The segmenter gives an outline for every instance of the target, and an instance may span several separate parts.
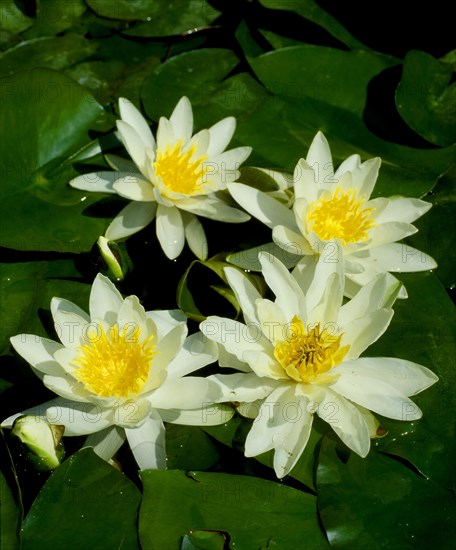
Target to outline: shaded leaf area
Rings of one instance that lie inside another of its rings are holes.
[[[364,46],[354,37],[334,18],[327,12],[314,0],[303,0],[299,2],[291,2],[287,0],[260,0],[260,3],[266,8],[277,10],[284,10],[293,12],[314,23],[315,23],[323,28],[334,37],[347,46],[354,48],[361,48]]]
[[[327,425],[317,421],[312,428],[311,434],[305,450],[292,470],[285,480],[292,478],[302,483],[312,491],[315,491],[314,476],[318,453],[318,449],[322,436],[328,429]],[[243,452],[246,437],[252,425],[252,421],[240,416],[234,416],[230,421],[222,425],[214,426],[207,426],[202,429],[221,443],[238,451]],[[273,450],[254,457],[254,459],[271,469],[271,476],[275,477],[273,469]],[[259,410],[258,404],[253,403],[248,406],[250,413],[254,413],[258,414]]]
[[[0,429],[0,463],[1,467],[0,472],[0,540],[4,549],[13,550],[20,548],[20,529],[22,521],[22,510],[20,493],[14,468],[11,457],[3,439],[3,433]]]
[[[396,460],[377,452],[371,452],[364,460],[354,454],[346,455],[331,438],[325,438],[321,448],[317,473],[318,507],[321,519],[332,548],[341,549],[363,548],[382,549],[396,548],[413,549],[423,549],[431,547],[450,548],[454,535],[454,517],[456,510],[454,494],[442,489]]]
[[[347,52],[327,47],[307,45],[279,49],[250,60],[250,64],[258,77],[271,92],[281,97],[303,98],[312,97],[326,103],[333,104],[350,111],[361,117],[365,106],[367,85],[371,79],[385,69],[399,63],[395,59],[388,56],[361,50]]]
[[[381,425],[388,430],[388,434],[383,438],[376,441],[376,449],[399,456],[411,462],[420,472],[434,483],[448,489],[455,489],[456,482],[453,458],[456,454],[455,421],[454,412],[456,405],[456,398],[454,390],[456,382],[456,367],[454,350],[456,346],[456,310],[441,284],[433,273],[401,275],[409,294],[409,299],[396,301],[395,312],[391,325],[383,336],[365,352],[366,356],[396,357],[414,361],[429,368],[439,376],[439,381],[433,386],[412,399],[422,410],[424,415],[422,419],[411,422],[406,420],[411,411],[404,407],[403,414],[403,421],[381,419]]]
[[[402,77],[396,92],[396,104],[399,112],[408,125],[424,138],[437,145],[445,146],[456,142],[456,83],[451,83],[454,76],[453,68],[448,64],[437,60],[427,53],[418,51],[410,51],[405,57]]]
[[[229,547],[251,548],[272,546],[285,549],[302,546],[302,541],[306,540],[306,548],[313,549],[328,548],[327,543],[317,523],[315,497],[292,488],[259,478],[218,473],[186,472],[169,470],[165,471],[143,471],[141,475],[144,488],[144,495],[140,510],[139,527],[141,545],[151,550],[164,548],[179,549],[188,536],[195,531],[207,531],[221,533],[229,543]],[[179,501],[179,510],[175,508]]]
[[[448,172],[441,178],[430,194],[424,199],[434,205],[425,216],[413,224],[420,230],[417,234],[408,238],[407,242],[413,246],[431,254],[438,264],[435,274],[447,288],[453,288],[456,284],[456,251],[454,245],[454,236],[456,232],[456,165],[452,165]]]
[[[201,428],[194,426],[189,426],[173,425],[171,424],[167,426],[166,435],[166,446],[168,462],[168,469],[195,470],[207,470],[214,466],[218,461],[220,456],[215,446],[209,437]]]
[[[83,449],[66,460],[50,477],[40,492],[24,521],[23,528],[23,549],[32,549],[48,547],[65,548],[71,540],[71,547],[77,549],[87,549],[138,548],[136,523],[137,513],[140,501],[140,492],[128,478],[95,455],[91,449]]]
[[[102,195],[88,195],[67,187],[67,181],[76,175],[67,158],[88,141],[88,130],[94,126],[102,111],[101,106],[81,87],[63,74],[45,69],[33,69],[4,78],[1,83],[8,92],[5,98],[0,133],[4,139],[0,188],[1,192],[0,216],[3,222],[0,242],[2,246],[23,250],[40,250],[66,252],[79,252],[89,250],[96,239],[107,228],[107,220],[89,214],[90,208]]]
[[[65,329],[65,327],[54,327],[50,314],[50,303],[52,298],[56,296],[65,298],[79,305],[83,309],[87,311],[90,286],[84,282],[72,279],[79,278],[79,274],[74,265],[74,260],[63,260],[9,263],[0,263],[0,301],[2,305],[2,328],[0,336],[0,352],[9,347],[9,337],[24,333],[53,337],[55,333]]]
[[[177,303],[178,307],[185,313],[188,318],[197,321],[202,321],[210,314],[214,314],[218,311],[221,316],[225,310],[227,316],[233,316],[237,317],[240,311],[240,307],[235,297],[234,293],[228,285],[223,270],[230,264],[215,258],[205,261],[196,260],[191,263],[179,282],[176,293]],[[209,302],[210,304],[210,311],[202,314],[195,300],[204,304],[206,309]],[[211,292],[212,300],[209,300],[209,288],[217,294]],[[192,292],[190,280],[193,279],[194,290]],[[202,291],[204,294],[204,300],[200,299]]]

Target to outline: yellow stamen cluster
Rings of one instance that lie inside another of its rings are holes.
[[[341,363],[350,346],[340,346],[342,334],[335,336],[333,330],[321,329],[319,323],[307,331],[301,320],[296,316],[290,322],[287,340],[276,342],[274,352],[275,356],[290,378],[298,382],[310,383],[318,376],[327,372],[335,366]]]
[[[165,186],[171,191],[188,195],[192,195],[199,191],[203,183],[204,177],[208,169],[203,164],[208,157],[206,155],[196,159],[192,159],[196,149],[196,144],[186,151],[182,152],[181,147],[183,141],[179,141],[172,147],[167,146],[165,151],[158,150],[154,166],[156,176],[160,177]]]
[[[357,199],[357,189],[352,189],[344,190],[337,188],[332,197],[319,200],[310,204],[307,214],[307,221],[309,226],[317,235],[322,240],[340,239],[343,244],[367,241],[369,237],[368,230],[375,226],[375,220],[371,219],[371,214],[374,209],[364,207],[365,199]]]
[[[117,323],[110,328],[107,335],[101,324],[87,333],[89,343],[80,347],[80,353],[73,362],[78,367],[74,376],[90,390],[101,397],[121,397],[125,398],[139,393],[147,380],[151,366],[155,346],[152,342],[153,335],[140,342],[140,329],[136,328],[132,333],[131,326],[126,325],[121,333]]]

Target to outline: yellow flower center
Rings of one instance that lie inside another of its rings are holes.
[[[286,340],[277,342],[274,351],[275,356],[290,378],[298,382],[309,383],[319,376],[329,371],[335,366],[341,363],[350,346],[340,346],[342,334],[335,336],[333,326],[320,330],[320,323],[307,331],[300,318],[294,316],[288,328],[288,335]]]
[[[307,221],[312,230],[323,240],[340,239],[343,244],[366,241],[368,238],[368,230],[375,226],[375,220],[371,219],[371,214],[374,209],[364,207],[365,199],[357,199],[357,189],[350,189],[344,192],[341,188],[337,188],[331,198],[327,199],[321,199],[310,204],[307,215]]]
[[[204,161],[209,157],[205,155],[197,159],[192,159],[196,149],[196,144],[185,152],[181,152],[182,139],[171,148],[167,145],[165,152],[158,150],[156,160],[153,164],[155,169],[155,174],[161,178],[165,186],[171,191],[187,195],[194,195],[200,188],[208,168],[203,166]]]
[[[84,384],[86,388],[102,397],[126,397],[140,392],[148,378],[155,347],[152,343],[153,335],[139,343],[140,329],[127,324],[120,334],[118,324],[112,325],[107,335],[101,325],[97,325],[86,332],[89,343],[79,347],[81,351],[73,363],[79,367],[75,373],[76,378]]]

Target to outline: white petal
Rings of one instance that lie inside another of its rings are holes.
[[[225,375],[218,374],[208,377],[208,380],[213,381],[219,387],[221,395],[217,400],[219,402],[252,402],[257,400],[266,398],[278,385],[277,381],[266,378],[260,378],[254,373],[236,373]]]
[[[127,336],[130,341],[138,340],[139,331],[143,332],[146,327],[142,327],[146,321],[146,315],[143,306],[141,305],[137,296],[131,295],[126,298],[123,301],[118,311],[117,317],[117,321],[119,325],[119,331],[127,330]],[[143,335],[147,337],[149,335]]]
[[[165,151],[167,147],[173,147],[178,140],[174,136],[173,126],[170,121],[164,117],[160,117],[157,130],[157,151]]]
[[[217,386],[206,379],[201,377],[188,377],[173,379],[168,379],[159,387],[152,392],[147,398],[154,408],[167,409],[189,409],[200,408],[206,404],[213,403],[219,394]]]
[[[322,299],[329,283],[333,284],[333,298],[336,303],[342,304],[344,274],[343,251],[338,241],[328,241],[322,251],[317,263],[313,279],[307,291],[307,307],[309,311],[321,302]],[[336,319],[327,319],[331,321]]]
[[[65,435],[69,436],[86,435],[100,431],[114,424],[112,411],[108,409],[102,409],[100,406],[89,403],[84,403],[72,402],[61,398],[58,404],[56,404],[46,409],[46,417],[49,423],[57,425],[65,425]]]
[[[249,156],[253,148],[246,146],[231,149],[211,158],[209,162],[214,163],[218,170],[222,183],[227,183],[235,181],[240,176],[237,172],[240,166]]]
[[[141,470],[150,469],[166,469],[166,455],[165,428],[162,420],[158,412],[151,410],[151,416],[139,427],[130,429],[126,427],[125,431],[131,450]]]
[[[318,181],[317,176],[318,172],[317,165],[315,171],[304,159],[300,159],[295,168],[293,178],[294,183],[295,199],[296,201],[304,199],[306,204],[309,204],[318,199]]]
[[[59,405],[62,401],[61,398],[56,398],[42,404],[35,406],[29,408],[21,412],[11,415],[1,422],[1,427],[10,429],[13,425],[15,420],[21,416],[36,416],[38,422],[40,418],[41,419],[45,419],[46,409],[55,405]]]
[[[328,423],[346,445],[363,458],[369,453],[370,445],[369,428],[363,416],[355,406],[335,391],[323,387],[317,388],[310,388],[314,395],[308,397],[313,400],[318,414],[324,421]]]
[[[130,203],[120,211],[111,223],[105,233],[105,237],[110,240],[119,240],[138,232],[147,226],[154,219],[156,211],[156,204],[152,202],[139,202],[135,201]]]
[[[191,104],[188,98],[184,96],[179,101],[173,111],[169,120],[172,126],[174,134],[175,141],[183,140],[184,143],[191,138],[193,127],[193,117]]]
[[[91,402],[91,392],[87,391],[82,384],[73,379],[69,376],[64,377],[62,376],[56,376],[44,375],[43,382],[45,386],[61,397],[73,401],[88,403]]]
[[[438,381],[438,377],[429,369],[419,364],[406,360],[394,358],[385,358],[381,357],[369,358],[363,357],[352,361],[348,361],[339,366],[334,368],[334,372],[341,372],[344,378],[348,374],[356,385],[356,378],[368,378],[372,380],[380,380],[394,387],[408,397],[415,395],[426,389]]]
[[[378,225],[369,230],[369,240],[366,244],[362,244],[359,248],[360,250],[373,248],[385,244],[400,240],[417,232],[417,229],[412,225],[408,223],[398,222],[385,222]]]
[[[293,212],[281,203],[269,196],[265,193],[247,185],[239,183],[232,183],[228,185],[228,190],[235,200],[248,212],[264,224],[271,228],[278,225],[283,225],[290,228],[295,231],[298,231],[294,218]]]
[[[233,354],[241,361],[246,362],[245,354],[250,351],[272,351],[272,347],[263,335],[259,325],[251,324],[247,325],[227,318],[223,318],[216,316],[210,316],[200,324],[200,330],[209,338],[222,345],[228,352]]]
[[[245,360],[250,366],[253,371],[260,377],[267,377],[276,380],[288,380],[289,378],[283,368],[278,362],[273,355],[273,347],[271,352],[267,353],[259,351],[245,351],[244,354]]]
[[[241,361],[233,354],[228,352],[223,345],[217,343],[218,353],[218,360],[219,366],[223,369],[228,368],[248,373],[252,371],[251,367],[245,362]]]
[[[310,146],[306,159],[307,164],[314,169],[316,177],[316,181],[319,187],[330,188],[332,187],[333,183],[338,181],[334,177],[334,168],[330,148],[327,139],[320,130],[314,138]]]
[[[148,172],[147,164],[149,160],[146,152],[146,148],[141,137],[139,135],[135,128],[134,128],[122,120],[118,120],[116,124],[121,140],[129,154],[142,174],[147,178]]]
[[[65,347],[74,348],[79,347],[87,337],[87,331],[90,326],[86,319],[86,315],[84,318],[74,313],[60,310],[56,310],[53,315],[54,319],[54,327],[59,338]]]
[[[229,143],[234,133],[236,126],[236,119],[233,117],[228,117],[221,120],[210,128],[209,127],[210,141],[209,146],[206,153],[209,158],[223,152]]]
[[[163,381],[165,374],[165,370],[169,364],[181,350],[187,335],[187,328],[186,324],[179,324],[172,329],[162,338],[158,342],[155,349],[156,354],[153,359],[152,367],[150,370],[148,379],[143,389],[143,393],[146,393],[158,387]]]
[[[45,374],[57,374],[61,373],[61,368],[53,357],[55,352],[62,348],[61,344],[45,338],[29,334],[20,334],[10,338],[11,343],[16,351],[30,364]]]
[[[393,310],[389,309],[382,309],[370,312],[364,316],[354,320],[346,326],[338,329],[344,331],[342,336],[341,345],[351,345],[346,356],[347,359],[358,358],[361,353],[381,336],[385,332],[389,325],[393,316]]]
[[[293,278],[284,265],[276,258],[269,254],[263,252],[258,255],[262,266],[262,272],[267,284],[276,296],[276,303],[282,310],[289,321],[296,315],[304,321],[307,317],[306,302],[305,297],[295,278]]]
[[[89,435],[84,443],[84,447],[92,447],[94,452],[101,458],[106,461],[109,461],[117,452],[124,442],[126,437],[124,430],[115,426],[110,427],[93,434]]]
[[[126,98],[119,98],[119,109],[122,120],[135,129],[142,141],[145,148],[155,148],[155,140],[147,122],[138,109]]]
[[[289,325],[290,319],[286,318],[281,308],[275,303],[267,299],[258,299],[256,303],[257,311],[257,316],[260,322],[262,331],[271,343],[275,345],[277,341],[281,341],[286,340],[289,335]]]
[[[168,365],[167,370],[169,378],[179,378],[187,375],[203,367],[216,361],[218,354],[217,345],[200,332],[198,332],[186,338],[183,346],[177,355]]]
[[[155,197],[152,184],[148,181],[142,178],[132,174],[122,178],[120,178],[115,182],[113,186],[116,192],[121,196],[134,201],[151,202],[155,201]]]
[[[189,246],[192,251],[199,259],[204,260],[207,258],[208,252],[208,245],[207,240],[203,226],[199,221],[196,216],[189,212],[181,211],[182,221],[183,219],[185,237]]]
[[[254,323],[258,323],[255,308],[256,301],[261,298],[261,294],[259,292],[244,274],[238,269],[227,267],[223,269],[228,282],[235,294],[236,299],[241,307],[243,313],[244,319],[247,324]]]
[[[102,192],[115,194],[117,191],[113,188],[113,184],[119,179],[119,172],[115,172],[101,171],[102,172],[90,173],[81,175],[73,179],[69,183],[69,185],[77,189],[93,192]]]
[[[266,398],[261,406],[257,416],[248,434],[245,443],[245,456],[249,457],[258,455],[268,451],[278,446],[283,446],[298,417],[302,417],[303,412],[299,398],[295,397],[294,392],[294,384],[283,384],[278,387]]]
[[[98,274],[95,278],[92,287],[90,296],[89,305],[91,319],[99,319],[104,320],[110,325],[114,324],[117,320],[117,315],[123,302],[122,296],[113,283],[108,278],[101,274]]]
[[[392,197],[387,199],[387,205],[377,217],[377,222],[381,223],[397,221],[411,223],[424,214],[431,208],[432,204],[415,198]]]
[[[132,429],[140,427],[144,424],[151,413],[151,405],[148,399],[140,399],[129,399],[123,402],[116,404],[114,408],[114,420],[117,425],[124,428]]]
[[[59,311],[74,313],[85,320],[86,322],[90,322],[90,316],[83,310],[78,306],[70,301],[62,298],[57,297],[53,297],[51,301],[51,312],[54,318],[56,312]]]
[[[244,212],[236,208],[230,206],[213,194],[211,195],[205,195],[189,197],[183,200],[176,201],[176,205],[180,209],[185,210],[194,214],[218,221],[222,221],[228,223],[243,223],[249,220],[250,216]]]
[[[334,370],[340,375],[336,381],[332,386],[332,389],[345,397],[358,404],[386,417],[398,420],[414,420],[420,418],[422,414],[421,410],[405,395],[400,390],[388,383],[378,377],[371,377],[362,373],[362,369],[352,369],[349,364]]]
[[[282,225],[280,225],[273,228],[272,237],[275,243],[288,252],[294,255],[314,255],[314,251],[308,241],[303,235],[292,230]]]
[[[278,478],[282,478],[288,474],[294,467],[304,451],[310,436],[313,420],[313,416],[307,409],[308,400],[305,397],[295,398],[295,402],[287,401],[287,412],[290,416],[291,428],[286,438],[283,442],[276,441],[274,456],[274,469]],[[290,405],[294,405],[295,409],[294,411]]]
[[[318,258],[317,256],[305,256],[301,258],[292,271],[292,275],[305,295],[307,295],[310,286],[315,276],[315,274]]]
[[[234,408],[230,406],[219,404],[209,404],[199,409],[190,410],[168,409],[157,409],[160,415],[165,422],[182,425],[209,426],[223,424],[229,421],[234,415]]]
[[[170,331],[177,326],[182,324],[186,324],[187,319],[184,313],[180,310],[176,309],[177,310],[160,310],[150,311],[146,312],[146,316],[154,321],[157,331],[157,339],[160,340]]]
[[[173,259],[177,258],[181,253],[185,243],[185,236],[182,218],[178,209],[174,207],[169,207],[159,204],[157,208],[157,215],[156,226],[157,236],[163,250],[168,258]]]
[[[366,260],[378,265],[379,269],[386,271],[401,272],[418,272],[436,268],[437,264],[434,259],[425,253],[418,250],[405,243],[392,243],[373,248],[369,250],[369,254]]]
[[[361,164],[361,160],[359,154],[353,154],[343,161],[339,166],[335,173],[335,177],[338,178],[342,174],[346,172],[351,172],[358,168]]]
[[[361,164],[358,169],[353,171],[352,175],[353,179],[353,187],[358,189],[358,197],[363,197],[368,200],[374,188],[378,175],[381,164],[381,159],[377,157],[368,160]]]
[[[388,283],[389,279],[386,274],[379,274],[372,281],[361,288],[358,293],[354,297],[341,307],[339,314],[338,321],[341,327],[347,326],[350,322],[367,314],[368,313],[385,307],[385,301],[389,295],[391,288]]]

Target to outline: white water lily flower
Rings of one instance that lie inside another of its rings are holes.
[[[196,215],[230,223],[246,222],[250,217],[244,212],[228,205],[218,193],[238,178],[240,165],[251,153],[251,147],[240,147],[225,151],[235,131],[236,122],[234,117],[228,117],[192,136],[193,116],[190,102],[187,97],[182,97],[176,106],[169,120],[163,117],[159,119],[156,141],[144,117],[131,102],[124,98],[119,98],[120,120],[116,121],[121,140],[134,162],[122,160],[115,166],[116,172],[101,172],[82,175],[70,181],[70,185],[81,190],[115,193],[132,201],[116,217],[107,229],[105,237],[110,240],[118,240],[136,233],[145,227],[156,217],[156,233],[161,246],[168,258],[173,259],[180,255],[186,239],[191,250],[199,259],[207,259],[207,242],[203,228]]]
[[[291,275],[279,260],[270,254],[260,253],[263,276],[275,296],[275,301],[262,298],[258,291],[240,271],[234,268],[225,268],[226,276],[243,311],[245,324],[227,318],[209,317],[201,325],[202,333],[225,348],[224,367],[229,365],[229,353],[233,358],[232,367],[243,371],[236,374],[216,375],[209,377],[219,384],[223,395],[221,400],[253,404],[257,415],[245,441],[245,456],[255,456],[274,449],[274,468],[277,476],[282,479],[293,468],[306,447],[315,413],[328,423],[346,445],[363,458],[367,455],[378,424],[370,411],[396,420],[413,420],[422,417],[422,411],[409,398],[434,384],[439,379],[429,369],[404,359],[359,356],[385,332],[393,315],[391,307],[398,291],[398,283],[390,285],[385,274],[380,275],[363,287],[355,297],[343,305],[343,284],[342,255],[340,250],[333,262],[330,254],[323,252],[316,266],[315,275],[310,281],[305,273],[306,267],[300,266]]]
[[[293,174],[295,200],[293,210],[289,209],[264,193],[241,183],[231,183],[228,187],[231,194],[244,209],[271,228],[274,242],[309,268],[308,273],[315,269],[315,257],[330,246],[330,241],[337,240],[337,246],[342,246],[345,263],[345,296],[352,296],[379,273],[390,272],[417,272],[435,268],[437,264],[431,257],[408,245],[396,242],[418,231],[411,223],[429,210],[431,204],[415,198],[395,197],[370,199],[376,182],[381,162],[381,158],[373,158],[361,163],[359,155],[355,154],[346,158],[335,172],[328,142],[322,133],[318,132],[311,145],[306,159],[300,159]],[[407,295],[403,286],[399,297],[404,299]]]
[[[145,311],[135,295],[124,299],[110,280],[100,274],[95,278],[90,295],[90,316],[73,303],[61,298],[52,298],[51,309],[61,343],[29,334],[21,334],[10,339],[14,348],[30,365],[46,386],[60,397],[29,410],[24,414],[41,415],[51,424],[63,425],[67,436],[88,435],[86,445],[94,447],[95,453],[109,461],[127,438],[140,469],[166,468],[165,435],[164,421],[178,424],[205,425],[224,423],[231,416],[227,408],[212,404],[220,392],[214,383],[205,378],[187,375],[217,359],[217,347],[200,333],[187,337],[187,328],[184,315],[177,311]],[[19,413],[3,421],[2,426],[11,427],[15,419],[24,413]]]

